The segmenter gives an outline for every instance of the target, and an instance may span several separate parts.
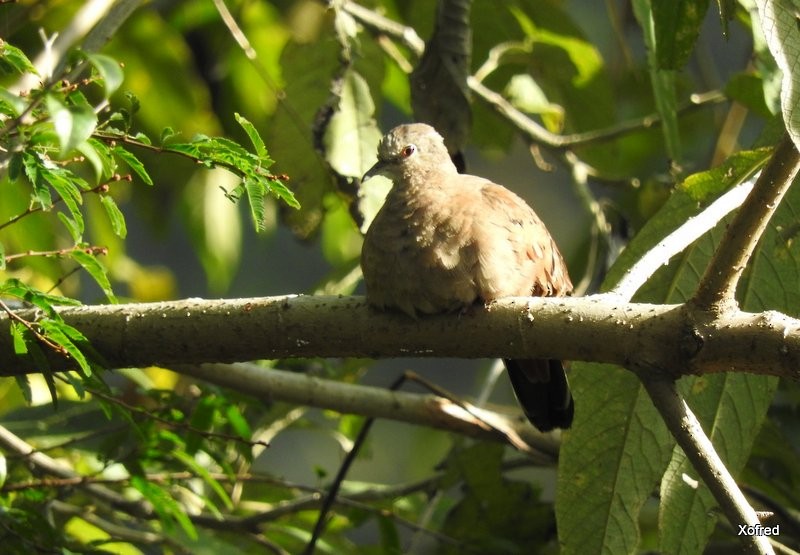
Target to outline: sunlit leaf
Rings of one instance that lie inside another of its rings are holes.
[[[113,303],[117,302],[111,287],[105,268],[97,259],[95,255],[80,249],[77,249],[70,252],[71,257],[79,263],[84,268],[100,287],[106,295],[109,301]]]
[[[135,172],[145,184],[153,186],[152,179],[144,166],[138,158],[133,154],[131,152],[120,146],[115,146],[113,149],[113,153],[125,162],[131,170]]]
[[[70,327],[63,323],[49,319],[42,319],[37,322],[44,334],[48,339],[61,347],[69,354],[70,358],[76,362],[84,376],[89,376],[93,373],[88,360],[79,346],[74,343],[67,330]]]
[[[101,195],[100,197],[101,203],[107,214],[111,223],[113,231],[117,236],[124,239],[127,235],[127,230],[124,216],[118,207],[114,199],[109,195]]]
[[[75,105],[67,106],[52,95],[48,95],[45,100],[59,140],[62,154],[66,154],[73,150],[81,143],[89,138],[97,126],[97,116],[89,105]]]
[[[251,177],[244,178],[245,191],[246,190],[252,218],[257,232],[263,231],[264,227],[264,209],[265,187],[260,181]]]
[[[239,114],[235,113],[236,120],[247,134],[256,150],[257,155],[262,158],[267,158],[267,151],[263,140],[251,122]]]
[[[7,89],[0,87],[0,105],[3,106],[2,113],[12,117],[16,117],[22,114],[28,105],[28,101],[21,97],[8,91]]]
[[[8,73],[13,71],[19,73],[31,73],[39,75],[35,67],[23,52],[23,51],[7,42],[3,41],[0,45],[0,71]]]
[[[120,86],[124,79],[124,75],[119,63],[115,60],[107,55],[95,53],[87,53],[86,55],[91,64],[101,77],[104,88],[106,98],[110,97]]]

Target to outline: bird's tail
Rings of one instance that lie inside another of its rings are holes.
[[[570,428],[573,419],[574,405],[568,381],[561,360],[531,359],[529,360],[504,360],[515,394],[527,417],[536,428],[543,432],[547,432],[557,428]]]

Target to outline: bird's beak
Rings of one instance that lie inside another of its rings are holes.
[[[386,177],[387,163],[379,159],[363,176],[360,180],[363,182],[372,177],[380,175]]]

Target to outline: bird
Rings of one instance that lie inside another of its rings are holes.
[[[393,181],[386,199],[365,234],[361,255],[361,263],[368,305],[378,310],[400,311],[416,319],[427,315],[463,311],[478,303],[489,304],[499,298],[511,296],[564,296],[572,293],[572,285],[564,258],[543,222],[523,199],[508,189],[487,179],[458,172],[439,133],[428,124],[415,123],[396,126],[382,138],[378,147],[378,161],[363,175],[362,182],[378,174]],[[542,432],[570,428],[574,413],[574,403],[562,362],[557,360],[538,359],[522,360],[503,360],[515,394],[528,420]]]

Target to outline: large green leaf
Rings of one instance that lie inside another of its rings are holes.
[[[576,401],[576,417],[573,430],[565,434],[560,459],[557,512],[560,533],[565,553],[595,552],[630,553],[636,551],[639,542],[638,513],[670,466],[662,484],[661,530],[662,546],[666,553],[703,546],[715,520],[708,512],[710,505],[706,488],[693,489],[681,477],[697,475],[687,466],[645,392],[631,372],[603,365],[580,364],[571,375]],[[774,381],[765,377],[722,374],[682,380],[681,386],[722,456],[735,474],[744,462],[769,402]],[[609,273],[606,284],[614,285],[627,269],[664,237],[717,198],[724,190],[749,176],[766,162],[769,149],[737,154],[719,168],[691,176],[678,188],[658,214],[652,218],[625,250]],[[655,274],[635,297],[640,301],[674,303],[686,300],[693,292],[726,225],[725,220]],[[751,269],[758,267],[755,259]]]
[[[329,99],[331,79],[339,66],[338,44],[324,34],[318,41],[309,44],[287,43],[281,57],[284,81],[286,81],[285,94],[272,119],[266,139],[269,151],[276,160],[281,171],[289,175],[292,191],[302,207],[299,211],[285,211],[284,216],[295,233],[303,237],[313,234],[321,223],[324,211],[322,204],[324,193],[330,189],[331,184],[323,162],[313,145],[312,127],[319,108]]]

